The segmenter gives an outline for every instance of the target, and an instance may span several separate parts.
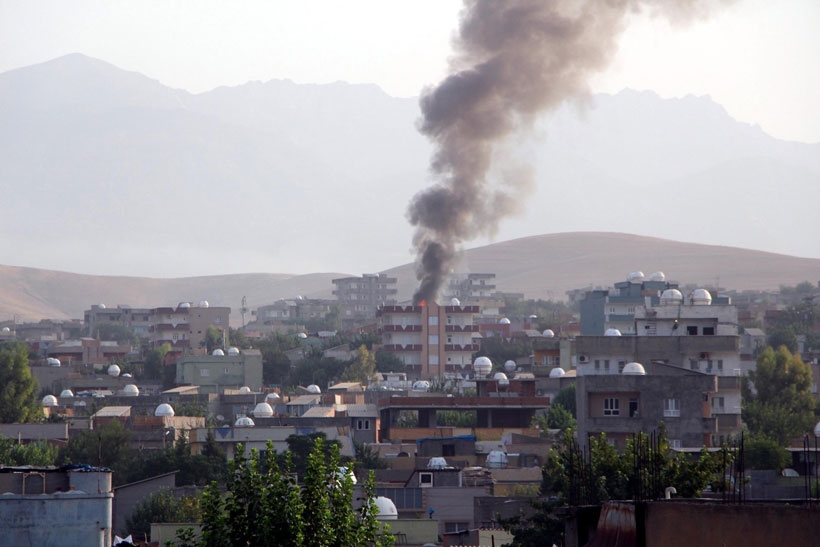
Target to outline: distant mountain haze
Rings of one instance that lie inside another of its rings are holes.
[[[377,272],[411,262],[411,229],[405,217],[410,198],[428,185],[429,143],[415,130],[419,114],[417,100],[392,98],[373,85],[301,85],[279,80],[218,88],[200,95],[172,89],[153,79],[76,53],[52,61],[0,74],[0,190],[7,199],[1,219],[0,263],[87,274],[170,279],[250,272],[286,272],[289,280],[311,272]],[[504,241],[518,248],[526,238],[570,232],[613,232],[819,258],[820,246],[814,219],[820,198],[820,146],[781,141],[752,126],[735,121],[707,96],[665,100],[650,92],[623,91],[616,95],[595,95],[587,108],[570,103],[538,121],[535,135],[518,143],[518,153],[534,166],[538,187],[521,216],[504,222],[493,240],[476,240],[465,256],[474,257]],[[63,313],[72,317],[99,297],[75,307],[65,305]],[[474,271],[499,271],[497,267],[468,265]],[[674,271],[669,273],[682,282],[692,281]],[[597,283],[616,281],[597,274]],[[794,280],[820,278],[804,274]]]

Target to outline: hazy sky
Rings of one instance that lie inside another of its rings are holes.
[[[222,1],[0,0],[0,72],[44,61],[76,51],[152,77],[169,86],[200,92],[222,85],[237,85],[250,80],[290,79],[300,83],[321,83],[339,80],[375,83],[394,96],[417,96],[422,87],[438,82],[445,73],[452,35],[458,25],[459,0],[416,0],[404,2],[381,0]],[[593,91],[615,92],[623,88],[651,89],[665,97],[709,94],[739,120],[760,125],[769,133],[783,139],[820,143],[820,0],[741,0],[709,18],[682,28],[672,28],[663,20],[636,15],[624,37],[612,68],[595,80]]]

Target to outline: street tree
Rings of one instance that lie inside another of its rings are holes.
[[[784,345],[776,350],[768,346],[757,358],[755,370],[749,372],[742,385],[742,417],[753,437],[761,436],[774,440],[781,446],[787,446],[792,438],[804,434],[813,428],[815,421],[815,404],[811,391],[812,379],[811,368],[803,362],[799,355],[793,354]]]
[[[354,359],[345,369],[341,376],[342,381],[357,382],[367,385],[374,376],[376,371],[376,360],[374,354],[368,350],[365,345],[360,345],[356,352]]]
[[[0,345],[0,423],[32,422],[38,419],[43,415],[37,399],[39,387],[31,372],[28,356],[28,348],[25,344],[17,343]]]

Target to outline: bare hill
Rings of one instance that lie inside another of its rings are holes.
[[[498,243],[465,251],[461,270],[468,272],[496,273],[498,290],[523,293],[529,298],[562,299],[566,290],[595,286],[606,287],[625,278],[630,271],[664,271],[669,279],[685,284],[725,287],[731,289],[776,289],[781,285],[793,285],[806,280],[816,283],[820,278],[820,259],[808,259],[730,247],[701,245],[626,234],[587,232],[542,235]],[[301,295],[318,298],[331,298],[333,278],[352,274],[324,273],[300,275],[258,273],[169,279],[83,275],[30,268],[0,266],[0,319],[32,320],[42,318],[81,318],[85,309],[96,303],[125,304],[135,307],[152,307],[206,299],[213,305],[231,306],[235,322],[242,297],[246,296],[251,309],[285,298]],[[416,286],[412,263],[387,271],[399,278],[399,299],[409,299]]]

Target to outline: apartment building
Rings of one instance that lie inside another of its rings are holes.
[[[335,286],[332,294],[336,297],[343,326],[348,326],[363,321],[374,319],[379,307],[393,305],[397,303],[396,297],[397,293],[397,278],[381,273],[379,274],[365,274],[360,277],[350,277],[333,279],[332,282]]]
[[[478,327],[474,322],[474,317],[480,313],[480,307],[471,305],[462,305],[458,299],[452,299],[449,305],[443,306],[433,302],[423,306],[383,306],[377,311],[378,327],[383,343],[382,349],[392,352],[405,364],[409,379],[425,379],[454,377],[463,375],[472,371],[472,354],[479,350],[479,345],[474,338],[478,332]]]
[[[230,307],[211,307],[207,301],[201,301],[197,307],[188,302],[180,303],[176,308],[168,307],[155,308],[151,310],[151,324],[148,331],[151,348],[159,347],[165,343],[170,344],[174,353],[178,355],[198,352],[204,342],[207,328],[213,326],[225,332],[229,327]]]
[[[135,308],[125,305],[118,305],[114,308],[109,308],[104,304],[96,304],[84,312],[85,335],[92,337],[98,337],[100,327],[109,326],[115,326],[127,328],[136,336],[147,337],[151,323],[152,309],[148,308]]]

